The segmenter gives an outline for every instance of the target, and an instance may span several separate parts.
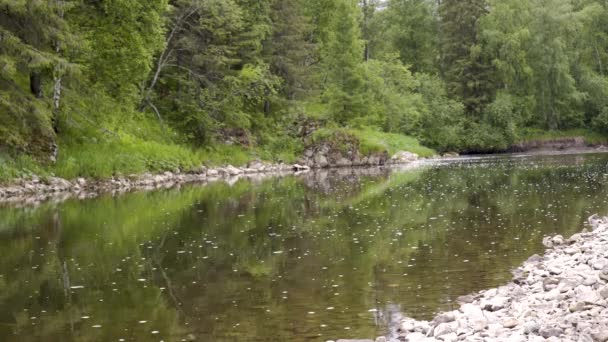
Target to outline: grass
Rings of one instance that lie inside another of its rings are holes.
[[[52,165],[44,165],[30,157],[25,155],[11,156],[0,154],[0,183],[6,183],[17,178],[25,178],[35,175],[44,178],[54,176],[70,179],[81,177],[97,179],[103,179],[119,175],[125,176],[150,172],[172,171],[178,168],[183,171],[189,171],[203,165],[212,167],[229,164],[237,166],[242,166],[253,160],[277,161],[281,160],[288,163],[296,159],[295,154],[286,149],[281,150],[281,146],[274,145],[267,148],[245,148],[238,146],[220,145],[212,146],[206,149],[193,149],[186,146],[175,144],[169,144],[132,138],[127,136],[115,141],[99,143],[71,144],[60,144],[57,162]]]
[[[608,143],[608,137],[597,132],[585,129],[559,130],[561,131],[551,130],[546,130],[530,128],[522,130],[520,134],[520,142],[537,141],[547,141],[559,139],[581,137],[583,138],[586,144],[593,145],[605,144]]]
[[[183,171],[192,170],[202,165],[210,166],[231,165],[242,166],[253,160],[292,163],[301,155],[303,148],[301,141],[294,138],[270,138],[259,148],[244,148],[239,146],[217,145],[204,149],[194,149],[181,145],[142,140],[125,134],[119,139],[96,143],[60,143],[57,163],[44,165],[26,155],[10,156],[0,154],[0,183],[6,183],[17,178],[25,178],[35,175],[44,178],[55,176],[70,179],[81,177],[99,179],[151,172],[173,171],[178,168]],[[358,141],[361,152],[366,155],[376,152],[386,151],[391,155],[399,151],[409,151],[424,157],[435,155],[435,151],[424,147],[414,138],[397,134],[382,133],[371,129],[320,129],[314,135],[315,139],[331,139],[338,133],[342,133],[343,143],[347,141]]]
[[[438,154],[437,152],[429,148],[422,146],[416,138],[399,134],[390,133],[386,133],[369,129],[363,129],[361,130],[351,130],[349,131],[360,140],[362,151],[368,150],[379,149],[386,150],[391,155],[401,151],[406,151],[418,154],[421,157],[430,157]]]
[[[391,155],[401,151],[406,151],[418,154],[421,157],[430,157],[436,155],[436,151],[423,146],[419,142],[416,138],[399,134],[387,133],[368,128],[364,129],[324,128],[315,132],[313,136],[313,142],[327,141],[331,141],[335,144],[341,145],[346,143],[351,139],[358,139],[360,152],[364,155],[386,151]]]

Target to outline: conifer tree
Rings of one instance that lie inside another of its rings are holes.
[[[492,70],[491,66],[484,54],[478,39],[480,19],[487,14],[489,9],[486,0],[443,0],[439,8],[441,20],[441,32],[442,66],[444,77],[447,83],[448,91],[451,95],[460,99],[465,105],[467,112],[479,116],[483,108],[492,98],[491,74]]]
[[[323,52],[324,63],[327,73],[327,83],[325,96],[329,103],[332,117],[340,124],[345,124],[348,120],[362,113],[362,101],[361,92],[363,84],[361,67],[364,49],[359,24],[361,12],[356,1],[352,0],[337,0],[335,10],[329,33],[328,40]]]

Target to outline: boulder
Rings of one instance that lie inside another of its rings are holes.
[[[394,163],[407,163],[415,161],[419,159],[419,157],[417,154],[405,151],[400,151],[391,157],[391,161]]]

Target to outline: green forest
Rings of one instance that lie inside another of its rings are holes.
[[[67,177],[85,176],[106,177],[114,174],[194,168],[204,163],[245,163],[252,159],[295,162],[309,142],[308,127],[322,127],[324,136],[343,131],[364,141],[371,136],[419,143],[440,153],[450,151],[474,153],[502,152],[524,138],[580,135],[598,141],[608,134],[608,2],[601,0],[99,0],[0,0],[0,180],[47,172]]]

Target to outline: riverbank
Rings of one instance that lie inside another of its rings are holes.
[[[412,342],[453,341],[569,341],[608,342],[608,218],[600,218],[594,215],[588,221],[589,226],[579,234],[575,234],[567,239],[561,236],[547,237],[542,241],[548,249],[544,256],[534,255],[514,271],[514,280],[507,285],[458,298],[461,305],[460,309],[439,314],[431,321],[421,321],[405,318],[390,337],[380,337],[375,341],[407,341]]]
[[[27,178],[17,179],[5,186],[0,186],[0,203],[9,202],[35,204],[53,198],[68,198],[75,197],[83,199],[97,196],[103,193],[112,193],[116,194],[139,190],[150,190],[175,187],[191,183],[207,183],[222,181],[232,184],[243,178],[260,180],[271,177],[305,173],[318,169],[350,169],[415,164],[420,160],[418,155],[407,152],[401,152],[386,160],[366,159],[358,165],[348,165],[328,164],[323,167],[311,167],[299,164],[275,164],[258,161],[251,162],[244,166],[238,167],[227,165],[222,167],[210,168],[203,166],[191,171],[183,172],[177,169],[173,172],[134,174],[128,176],[97,180],[80,177],[72,180],[56,177],[40,177],[35,175]]]

